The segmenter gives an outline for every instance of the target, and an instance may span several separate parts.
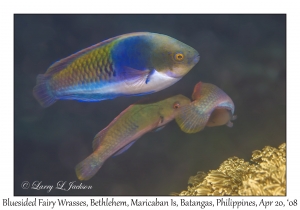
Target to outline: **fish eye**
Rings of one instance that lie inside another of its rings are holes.
[[[174,110],[175,109],[178,109],[180,106],[179,102],[175,102],[173,105]]]
[[[184,59],[184,55],[181,53],[177,53],[174,55],[174,59],[177,61],[182,61]]]

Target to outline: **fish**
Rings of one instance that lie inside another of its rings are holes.
[[[74,169],[79,180],[88,180],[93,177],[109,157],[118,155],[124,152],[136,142],[141,136],[150,131],[159,130],[168,123],[173,120],[176,115],[178,108],[192,102],[189,98],[179,94],[153,103],[138,103],[131,105],[119,114],[107,127],[102,130],[95,136],[92,144],[93,150],[92,154],[78,164]]]
[[[234,124],[230,121],[237,119],[237,116],[232,114],[231,110],[229,110],[226,108],[216,108],[211,114],[207,123],[206,122],[206,127],[213,127],[217,126],[226,125],[229,127],[232,127],[233,125]]]
[[[98,101],[116,98],[122,96],[136,96],[150,94],[164,89],[172,85],[181,79],[185,75],[198,63],[200,56],[197,50],[169,36],[161,34],[148,32],[135,32],[133,33],[125,34],[108,39],[78,52],[56,62],[49,67],[45,74],[38,74],[36,86],[33,89],[33,94],[42,107],[47,107],[59,100],[76,100],[86,102]]]
[[[195,85],[192,97],[192,101],[190,104],[180,107],[176,116],[175,119],[181,130],[187,133],[194,133],[198,132],[202,130],[206,127],[211,127],[225,125],[232,128],[233,124],[231,121],[236,119],[238,117],[234,113],[235,107],[233,102],[231,98],[221,89],[215,85],[208,83],[199,82]]]

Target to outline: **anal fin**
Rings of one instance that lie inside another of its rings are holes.
[[[131,142],[116,152],[113,156],[114,157],[119,155],[123,153],[129,149],[136,141],[137,140],[135,140]]]
[[[153,130],[152,132],[157,132],[161,130],[166,126],[164,125],[165,126],[161,126]]]

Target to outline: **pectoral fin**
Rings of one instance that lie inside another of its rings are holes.
[[[150,77],[154,74],[156,70],[154,69],[150,71],[146,79],[146,84],[148,84],[151,78]]]
[[[160,119],[159,119],[157,127],[153,130],[152,131],[152,132],[156,132],[161,130],[167,125],[159,126],[160,123],[161,125],[164,121],[164,118],[161,114],[160,116]]]
[[[129,85],[132,86],[136,87],[140,87],[145,84],[149,83],[150,79],[151,81],[151,74],[152,76],[155,71],[156,70],[140,70],[129,67],[124,67],[124,71],[121,74],[122,79]]]

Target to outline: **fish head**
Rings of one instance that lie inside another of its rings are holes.
[[[166,35],[157,34],[153,38],[153,49],[150,58],[152,66],[156,71],[163,73],[170,77],[177,78],[181,78],[186,74],[199,62],[200,56],[198,52],[193,48],[184,43]]]
[[[180,107],[187,105],[191,102],[189,98],[188,98],[183,95],[179,94],[180,95],[173,96],[164,100],[159,102],[161,107],[159,113],[161,117],[161,120],[158,126],[157,127],[163,126],[169,122],[174,119]]]

